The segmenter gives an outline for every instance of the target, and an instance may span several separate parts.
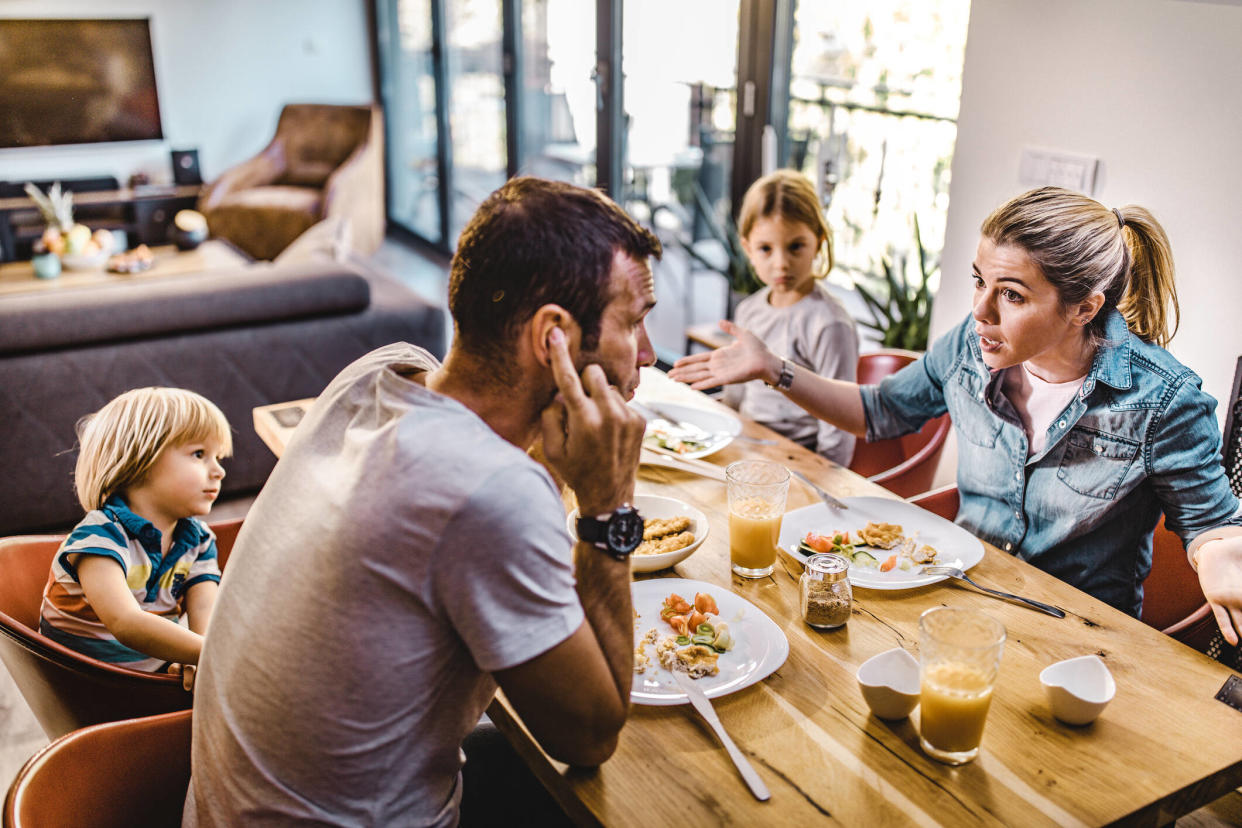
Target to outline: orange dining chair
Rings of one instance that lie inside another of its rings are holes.
[[[1181,539],[1165,527],[1165,520],[1162,514],[1153,534],[1153,559],[1151,571],[1143,583],[1144,597],[1140,620],[1174,638],[1202,652],[1207,652],[1216,628],[1214,618],[1199,585],[1198,576],[1189,563]],[[908,501],[949,520],[955,519],[960,503],[957,487],[950,485],[912,497]]]
[[[853,459],[849,466],[851,470],[903,497],[910,497],[930,489],[951,425],[950,417],[947,413],[929,421],[917,432],[900,437],[872,442],[856,441]],[[857,368],[857,380],[859,384],[874,384],[918,359],[920,353],[896,349],[887,349],[860,355]]]
[[[25,764],[9,788],[3,811],[3,828],[76,828],[85,824],[97,828],[126,828],[138,825],[156,828],[179,826],[190,775],[191,709],[171,713],[100,724],[78,729],[53,741]]]
[[[0,537],[0,651],[0,656],[47,736],[52,740],[81,727],[115,720],[185,709],[192,704],[192,696],[182,688],[180,677],[134,671],[85,656],[38,633],[42,593],[55,555],[64,535]],[[222,566],[241,523],[241,519],[214,525]]]

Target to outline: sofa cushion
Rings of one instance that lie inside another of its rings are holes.
[[[70,294],[59,291],[41,291],[6,297],[0,303],[0,355],[43,351],[213,329],[354,313],[364,310],[370,302],[370,286],[365,278],[348,265],[332,262],[306,262],[288,267],[258,265],[138,282],[127,282],[76,289]]]

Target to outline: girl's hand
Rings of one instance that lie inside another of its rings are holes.
[[[1225,639],[1230,645],[1237,646],[1242,632],[1242,536],[1233,536],[1205,543],[1198,551],[1196,557],[1200,584]]]
[[[758,379],[774,383],[780,378],[781,360],[769,351],[760,339],[748,331],[727,320],[721,320],[719,326],[721,330],[735,337],[735,341],[727,346],[705,353],[695,354],[678,360],[668,374],[670,378],[686,383],[697,390]]]
[[[184,664],[174,663],[169,665],[168,672],[169,675],[181,675],[183,687],[187,692],[192,692],[196,675],[196,666],[191,664]]]

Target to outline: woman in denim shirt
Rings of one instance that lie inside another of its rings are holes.
[[[1176,328],[1178,314],[1171,253],[1165,232],[1147,210],[1133,206],[1114,211],[1083,195],[1058,188],[1038,188],[1014,199],[986,219],[973,268],[975,287],[973,314],[935,343],[924,357],[872,387],[818,377],[769,353],[755,337],[726,321],[720,326],[738,340],[724,349],[680,359],[670,375],[697,388],[763,378],[815,415],[871,441],[915,432],[929,419],[948,411],[958,434],[959,523],[973,533],[1136,617],[1142,606],[1142,583],[1151,568],[1152,532],[1163,510],[1167,526],[1181,536],[1226,640],[1234,644],[1242,627],[1242,520],[1220,463],[1221,441],[1214,413],[1215,400],[1200,390],[1200,378],[1163,350]]]

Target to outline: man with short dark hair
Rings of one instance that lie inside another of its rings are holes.
[[[319,397],[249,513],[224,577],[196,688],[192,778],[185,815],[186,826],[282,823],[453,825],[462,796],[460,747],[499,685],[545,751],[561,761],[592,766],[610,757],[628,711],[633,645],[628,555],[641,539],[641,519],[630,505],[644,424],[624,403],[637,386],[639,367],[655,361],[643,320],[656,301],[648,258],[661,252],[658,240],[598,193],[556,182],[525,178],[511,180],[485,200],[462,234],[452,268],[449,300],[457,334],[444,363],[403,342],[380,349],[348,366]],[[558,487],[526,450],[540,438],[547,461],[575,492],[582,516],[571,554]]]

